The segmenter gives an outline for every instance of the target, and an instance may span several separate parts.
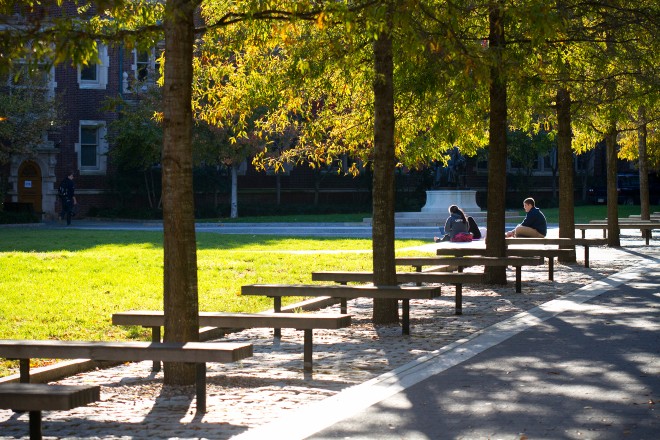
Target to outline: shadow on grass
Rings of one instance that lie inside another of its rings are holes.
[[[107,245],[126,246],[139,244],[162,249],[163,245],[163,233],[159,231],[93,230],[66,229],[0,228],[0,252],[30,252],[79,251]],[[283,236],[271,237],[264,235],[240,234],[218,234],[207,232],[196,232],[197,249],[232,249],[236,250],[245,247],[260,247],[279,246],[286,241],[300,241],[331,242],[340,240],[345,241],[355,240],[357,247],[357,242],[364,242],[365,239],[359,239],[324,237],[313,238],[305,237],[291,237]]]

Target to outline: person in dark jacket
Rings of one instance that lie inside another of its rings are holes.
[[[463,211],[456,205],[451,205],[449,208],[449,213],[450,215],[447,219],[445,225],[445,234],[442,238],[434,237],[434,242],[447,241],[453,239],[455,235],[461,232],[467,233],[469,231],[469,227],[467,218]]]
[[[78,203],[75,196],[74,173],[69,171],[66,178],[60,183],[59,191],[62,207],[60,217],[63,221],[66,218],[67,225],[70,225],[74,207]]]
[[[525,219],[514,230],[506,232],[506,237],[519,237],[544,238],[547,233],[547,222],[545,216],[535,205],[535,201],[532,197],[525,199],[523,204],[526,215]]]

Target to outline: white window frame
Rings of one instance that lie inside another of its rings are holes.
[[[108,143],[106,139],[107,130],[105,121],[93,120],[80,120],[79,125],[78,136],[79,142],[74,144],[77,157],[78,170],[80,170],[80,175],[105,175],[107,171],[107,163]],[[96,162],[96,166],[82,166],[82,144],[81,139],[83,127],[95,127],[97,130],[97,141]]]
[[[139,87],[140,91],[145,91],[150,87],[157,83],[160,75],[160,65],[159,61],[162,51],[157,48],[152,48],[145,51],[140,51],[136,48],[131,51],[132,63],[130,67],[133,79],[129,84],[128,80],[124,82],[124,90],[127,92],[138,92],[134,87]],[[143,79],[138,78],[140,73],[139,69],[145,62],[138,63],[138,56],[140,52],[148,54],[148,59],[146,62],[147,76]],[[124,78],[126,80],[129,78],[127,73]]]
[[[77,79],[80,89],[92,89],[105,90],[108,83],[108,70],[110,62],[109,61],[108,48],[106,44],[97,43],[98,55],[98,59],[96,63],[89,65],[91,66],[95,66],[96,70],[96,80],[85,80],[81,79],[82,66],[78,66],[77,73]]]
[[[156,64],[155,51],[154,49],[150,49],[146,51],[138,51],[138,49],[133,49],[132,54],[132,61],[131,69],[133,73],[135,80],[140,81],[139,77],[139,73],[138,56],[140,52],[148,53],[147,67],[148,71],[146,78],[141,81],[148,83],[155,83],[156,79],[155,77],[156,75],[155,68]]]

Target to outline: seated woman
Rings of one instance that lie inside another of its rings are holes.
[[[434,242],[448,241],[453,239],[457,234],[462,232],[465,233],[469,232],[469,227],[466,215],[464,213],[457,205],[451,205],[449,208],[449,216],[446,221],[444,231],[445,229],[445,234],[442,238],[434,237]]]

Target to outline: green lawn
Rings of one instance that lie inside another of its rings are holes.
[[[49,339],[106,340],[149,339],[148,331],[139,327],[130,328],[111,326],[112,312],[134,309],[162,310],[163,256],[162,233],[138,231],[93,231],[28,227],[0,227],[0,271],[2,278],[0,285],[0,339]],[[255,283],[311,283],[311,272],[319,270],[371,270],[371,239],[302,238],[244,235],[225,235],[198,232],[198,278],[200,311],[255,312],[272,308],[272,300],[253,296],[241,297],[240,285]],[[576,208],[576,223],[606,217],[606,206],[586,206]],[[429,240],[396,240],[397,256],[420,254],[415,251],[407,251],[402,248],[428,244]],[[639,213],[639,207],[620,206],[620,217]],[[298,216],[279,221],[316,221],[327,218]],[[551,223],[558,222],[556,209],[542,209]],[[0,363],[0,376],[6,375],[8,363]],[[296,302],[299,298],[292,298],[284,303]],[[352,217],[343,217],[344,221],[351,221]],[[333,221],[343,221],[339,215]]]
[[[27,228],[0,228],[0,269],[2,276],[0,287],[0,339],[49,339],[106,340],[149,339],[149,332],[140,327],[128,328],[111,326],[112,312],[134,309],[162,310],[163,256],[162,233],[138,231],[95,231]],[[311,283],[311,272],[319,270],[371,270],[371,240],[364,239],[304,238],[198,233],[198,278],[200,311],[255,312],[272,308],[272,299],[240,295],[240,285],[253,283]],[[398,240],[397,248],[424,244],[422,240]],[[7,367],[16,363],[0,363],[0,376],[8,374]],[[335,252],[322,253],[329,248]]]

